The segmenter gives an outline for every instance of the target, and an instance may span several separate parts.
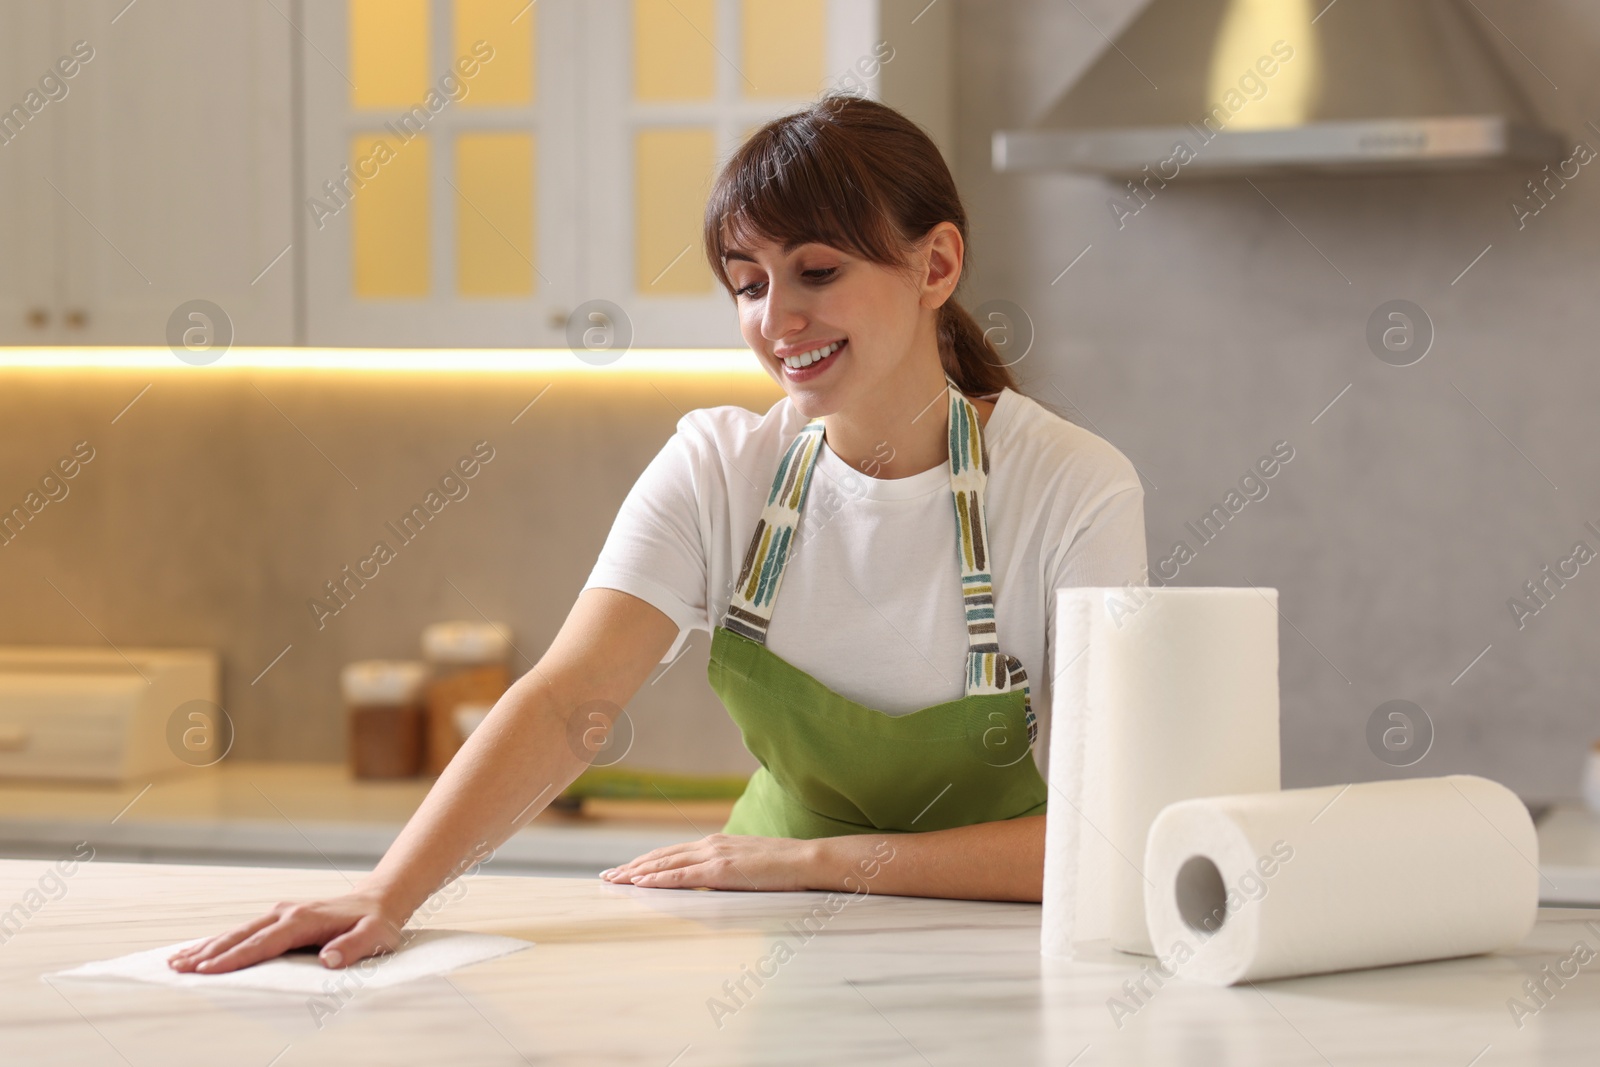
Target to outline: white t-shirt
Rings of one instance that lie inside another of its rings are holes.
[[[768,630],[768,649],[849,699],[893,715],[963,697],[968,643],[956,546],[956,523],[946,463],[901,479],[878,479],[853,468],[823,443]],[[1146,559],[1142,484],[1131,462],[1110,443],[1010,389],[1004,389],[983,430],[991,461],[985,499],[1000,650],[1022,660],[1041,730],[1034,755],[1042,774],[1046,767],[1053,663],[1055,590],[1145,582]],[[710,632],[720,621],[781,456],[807,420],[784,397],[762,415],[731,405],[691,410],[627,495],[584,587],[612,587],[645,600],[676,622],[681,631],[663,662],[676,656],[691,628]]]

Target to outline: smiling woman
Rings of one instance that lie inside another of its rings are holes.
[[[723,167],[706,206],[704,247],[754,358],[786,394],[763,415],[732,406],[691,410],[630,490],[570,615],[535,668],[513,685],[464,745],[375,871],[347,896],[306,904],[282,903],[257,920],[184,950],[171,962],[178,970],[227,971],[308,943],[334,968],[401,943],[401,927],[476,840],[498,846],[584,769],[589,752],[561,743],[573,715],[618,714],[658,663],[670,661],[693,629],[712,634],[708,679],[760,764],[720,832],[655,850],[601,874],[608,882],[666,888],[855,891],[867,863],[875,892],[968,899],[1040,900],[1047,787],[1040,730],[1048,726],[1054,599],[1061,588],[1139,583],[1145,574],[1142,487],[1130,462],[1111,445],[1019,393],[1010,369],[953,297],[965,263],[967,219],[948,167],[923,131],[896,111],[866,98],[831,95],[759,129]],[[821,522],[802,523],[814,485],[845,498]]]
[[[1045,665],[1053,590],[1072,585],[1121,583],[1143,573],[1142,491],[1129,462],[1105,442],[1058,418],[1016,391],[1011,371],[953,296],[964,265],[967,218],[945,162],[922,131],[888,106],[854,96],[831,96],[759,129],[727,163],[708,197],[703,241],[716,276],[734,298],[745,343],[788,395],[762,417],[731,406],[691,412],[626,500],[586,587],[617,589],[654,605],[680,627],[712,632],[709,680],[761,764],[718,837],[654,851],[603,876],[640,885],[744,888],[760,868],[779,886],[812,887],[893,835],[913,834],[877,887],[886,892],[1037,900],[1045,787],[1038,734],[1049,690]],[[824,495],[851,485],[851,499],[815,529],[801,524],[814,481]]]
[[[959,281],[966,249],[967,217],[951,176],[936,146],[915,124],[885,105],[852,94],[829,94],[805,110],[772,122],[756,131],[726,164],[713,188],[706,207],[703,241],[715,277],[740,303],[742,331],[753,352],[771,351],[769,371],[782,382],[818,381],[823,371],[809,369],[848,347],[851,337],[808,331],[800,338],[764,338],[751,313],[771,303],[760,298],[773,286],[752,247],[764,243],[775,246],[798,281],[819,289],[853,272],[851,261],[873,270],[848,288],[877,312],[892,310],[911,316],[904,297],[907,285],[917,288],[919,271],[936,270],[931,292],[919,294],[915,310],[929,312],[939,361],[934,368],[966,394],[985,395],[1016,386],[1015,378],[972,318],[951,295]],[[885,322],[883,332],[904,332],[905,322]],[[874,364],[885,377],[897,368],[881,359]],[[933,377],[923,403],[934,395],[940,380]]]

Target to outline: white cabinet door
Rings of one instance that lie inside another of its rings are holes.
[[[580,274],[578,207],[588,163],[578,152],[579,93],[586,75],[575,51],[580,0],[397,0],[387,3],[316,0],[306,5],[304,203],[300,207],[307,266],[307,344],[328,346],[564,347],[568,317],[585,296]]]
[[[59,114],[56,190],[42,189],[57,205],[64,342],[89,344],[166,344],[169,318],[185,301],[208,300],[221,307],[232,322],[234,344],[269,345],[293,343],[292,124],[291,4],[265,0],[55,0],[63,42],[84,41],[94,50]]]
[[[808,105],[824,90],[844,90],[883,100],[923,124],[948,153],[950,5],[872,0],[591,0],[585,7],[588,82],[583,157],[591,163],[583,218],[589,290],[621,307],[632,326],[635,344],[645,347],[743,347],[733,299],[713,280],[701,239],[705,199],[716,172],[755,127]]]
[[[711,277],[700,242],[705,197],[716,169],[754,126],[809,103],[824,89],[843,88],[886,100],[922,123],[948,151],[950,4],[895,0],[488,0],[308,0],[304,8],[305,204],[300,214],[307,268],[307,343],[338,346],[563,347],[589,327],[626,329],[636,347],[742,347],[733,302]],[[469,83],[461,100],[437,92],[470,49],[463,19],[504,53],[472,67],[501,77],[527,70],[537,89],[525,99],[483,99]],[[527,157],[508,150],[518,138],[534,144],[532,177],[494,183],[475,173],[505,148],[506,169],[521,176]],[[623,322],[574,315],[593,301],[620,309]],[[527,278],[496,293],[496,273]],[[472,261],[496,256],[501,266],[481,271]],[[519,182],[533,205],[514,202]]]
[[[53,6],[20,0],[0,0],[0,204],[7,205],[0,213],[0,345],[35,345],[55,343],[59,336],[57,277],[53,236],[60,201],[44,180],[51,175],[55,131],[63,109],[77,101],[71,98],[78,78],[63,79],[54,67],[58,58],[72,50],[55,30]]]

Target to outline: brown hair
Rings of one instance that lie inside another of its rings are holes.
[[[774,120],[754,132],[721,168],[707,202],[702,240],[712,271],[731,295],[733,288],[722,260],[730,241],[761,236],[785,247],[816,241],[896,269],[909,269],[911,246],[940,222],[954,223],[966,244],[967,218],[952,176],[938,149],[921,128],[890,106],[853,94],[827,93],[804,109]],[[1018,386],[1005,361],[953,294],[938,310],[938,348],[945,375],[964,393],[979,396]]]

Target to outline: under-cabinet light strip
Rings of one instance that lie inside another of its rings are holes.
[[[569,349],[444,349],[266,348],[234,347],[211,363],[197,364],[180,359],[171,349],[159,347],[0,347],[0,369],[23,368],[46,370],[119,369],[166,369],[191,373],[225,373],[230,370],[327,370],[396,373],[448,373],[616,375],[739,375],[771,380],[747,349],[630,349],[609,362],[591,361],[602,352],[583,359]]]

